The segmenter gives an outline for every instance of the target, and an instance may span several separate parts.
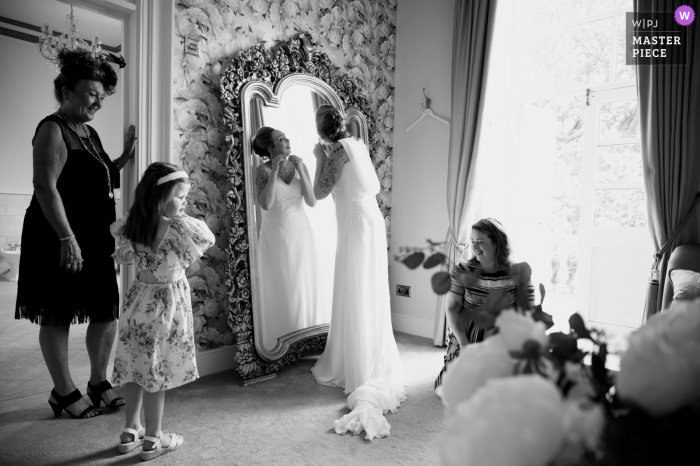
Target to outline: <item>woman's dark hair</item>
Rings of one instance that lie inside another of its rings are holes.
[[[484,234],[492,241],[496,248],[495,259],[496,265],[500,267],[510,267],[510,247],[508,238],[503,227],[500,222],[492,218],[478,220],[471,228]],[[477,265],[479,261],[472,257],[468,262],[469,265]]]
[[[253,152],[266,160],[270,158],[270,154],[269,149],[274,146],[274,141],[272,135],[274,131],[274,128],[265,126],[262,126],[257,132],[253,140],[252,145]]]
[[[187,178],[180,178],[157,185],[158,179],[181,169],[171,163],[153,162],[146,170],[136,188],[134,201],[130,209],[122,234],[131,241],[148,246],[153,246],[157,231],[159,222],[171,192],[177,184],[187,183]]]
[[[318,107],[316,111],[316,123],[317,131],[325,137],[333,142],[336,142],[341,139],[348,137],[348,133],[345,131],[345,127],[342,116],[337,108],[330,105],[325,104]]]
[[[107,95],[112,95],[115,91],[116,86],[118,79],[116,72],[108,62],[100,58],[95,58],[90,51],[80,50],[71,51],[67,49],[62,49],[58,55],[58,60],[60,68],[60,73],[54,80],[54,93],[55,97],[59,103],[63,103],[63,87],[73,92],[79,81],[84,80],[101,82]]]

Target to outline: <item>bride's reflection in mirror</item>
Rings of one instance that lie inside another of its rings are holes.
[[[270,351],[278,344],[278,338],[295,331],[330,322],[336,235],[335,209],[331,198],[317,203],[313,193],[312,183],[316,164],[305,164],[303,158],[310,159],[313,147],[318,141],[314,120],[315,109],[324,102],[309,89],[302,86],[296,86],[285,90],[279,109],[257,105],[259,124],[265,124],[256,131],[252,146],[253,152],[257,155],[255,173],[256,204],[259,221],[258,259],[260,276],[260,327],[263,346]]]

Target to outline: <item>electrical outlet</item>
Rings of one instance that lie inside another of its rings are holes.
[[[398,285],[397,283],[396,288],[396,295],[399,296],[410,297],[411,295],[411,287],[406,285]]]

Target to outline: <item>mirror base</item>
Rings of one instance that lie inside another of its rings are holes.
[[[243,382],[239,385],[245,387],[252,385],[270,380],[278,377],[278,373],[272,373],[274,374],[269,374],[259,377],[257,377],[243,381]]]

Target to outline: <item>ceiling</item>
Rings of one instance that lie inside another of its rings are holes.
[[[43,27],[46,22],[53,31],[66,33],[66,15],[70,13],[70,4],[54,0],[0,0],[0,16],[36,26]],[[119,47],[122,43],[122,28],[121,21],[74,6],[73,11],[77,18],[78,31],[83,39],[92,40],[97,33],[103,44],[113,47]],[[10,27],[19,30],[23,28],[9,26],[1,21],[0,26]],[[32,31],[37,36],[37,32]]]

